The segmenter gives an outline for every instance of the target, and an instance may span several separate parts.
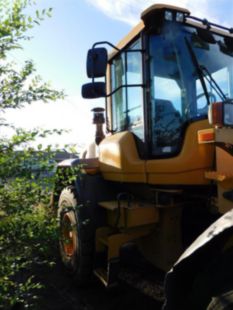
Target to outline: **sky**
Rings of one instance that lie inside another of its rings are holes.
[[[11,52],[9,56],[12,60],[21,64],[27,59],[32,59],[37,69],[37,73],[41,75],[44,81],[50,81],[53,87],[57,89],[64,89],[66,96],[65,100],[47,104],[39,102],[20,110],[9,111],[5,115],[8,121],[22,127],[29,129],[36,127],[45,128],[59,128],[70,129],[70,133],[58,137],[54,136],[45,142],[62,145],[71,143],[78,145],[78,150],[82,146],[93,140],[95,127],[92,123],[92,114],[90,110],[96,106],[104,106],[104,99],[92,100],[84,100],[81,96],[81,88],[82,84],[89,82],[86,73],[86,56],[88,49],[92,47],[93,43],[100,41],[107,41],[116,44],[129,32],[131,28],[139,22],[142,10],[155,3],[165,3],[183,7],[189,9],[192,15],[220,24],[233,27],[233,0],[197,0],[193,1],[187,0],[156,1],[148,0],[38,0],[37,5],[30,8],[28,13],[33,16],[35,9],[53,8],[52,18],[44,20],[41,25],[32,29],[29,34],[34,38],[30,41],[23,43],[23,51]]]

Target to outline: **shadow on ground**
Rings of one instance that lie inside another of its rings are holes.
[[[131,309],[135,310],[139,309],[158,310],[161,308],[161,304],[148,297],[143,295],[138,291],[123,284],[116,288],[109,290],[105,289],[97,280],[93,280],[93,283],[87,287],[79,289],[70,276],[64,270],[61,264],[59,262],[51,269],[44,267],[38,268],[37,273],[38,280],[43,284],[44,288],[41,293],[39,304],[39,309],[50,310],[118,310]]]

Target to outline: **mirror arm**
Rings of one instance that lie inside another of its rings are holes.
[[[93,44],[92,49],[93,49],[98,45],[105,45],[105,44],[110,46],[118,51],[120,51],[120,49],[116,47],[116,46],[111,43],[107,41],[99,41],[101,42],[97,42]]]
[[[140,87],[144,88],[145,86],[145,84],[132,84],[128,85],[122,85],[118,87],[108,94],[105,95],[106,98],[111,96],[119,90],[119,89],[129,87]]]

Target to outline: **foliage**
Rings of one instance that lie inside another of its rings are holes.
[[[47,212],[47,208],[40,206],[35,207],[31,206],[30,208],[24,206],[20,211],[15,211],[16,207],[14,205],[14,210],[11,210],[11,214],[2,214],[0,229],[0,258],[1,262],[0,273],[0,309],[7,309],[19,302],[24,303],[24,306],[28,307],[33,305],[33,302],[37,296],[37,290],[41,288],[40,284],[33,276],[32,270],[36,264],[48,263],[51,265],[53,262],[52,258],[48,259],[51,254],[51,249],[50,244],[55,244],[56,234],[56,223]]]
[[[33,77],[30,81],[28,81],[29,77],[36,71],[31,61],[27,61],[22,69],[18,72],[13,69],[14,64],[12,63],[3,64],[0,68],[0,110],[8,108],[18,108],[22,107],[25,103],[29,104],[37,100],[44,100],[42,101],[54,100],[61,95],[61,93],[50,88],[48,83],[42,83],[41,78],[38,76]],[[29,82],[27,87],[26,85],[26,81]]]
[[[54,264],[51,258],[51,245],[55,244],[56,232],[56,223],[47,206],[50,198],[50,193],[54,180],[54,166],[53,153],[50,145],[45,150],[40,143],[36,148],[32,148],[30,143],[53,133],[62,134],[61,130],[36,130],[26,131],[20,128],[15,128],[0,116],[0,263],[0,309],[9,309],[18,303],[23,303],[28,309],[32,306],[37,295],[36,291],[41,288],[41,284],[37,281],[32,272],[35,265],[39,263]],[[7,60],[8,52],[20,47],[22,40],[30,40],[27,31],[42,21],[46,16],[50,16],[52,9],[37,11],[34,17],[26,15],[25,10],[34,3],[29,0],[0,0],[0,113],[3,114],[6,109],[19,108],[39,100],[44,102],[53,101],[64,96],[63,92],[53,90],[49,84],[43,82],[40,77],[35,76],[35,69],[32,61],[26,61],[22,68],[17,70],[15,65]],[[6,138],[2,133],[5,127],[9,127],[13,133],[10,138]]]

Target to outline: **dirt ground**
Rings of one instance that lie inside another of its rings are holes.
[[[129,309],[138,310],[136,309],[145,310],[149,309],[157,310],[161,309],[161,305],[152,299],[142,294],[138,291],[122,283],[119,287],[109,290],[103,287],[97,280],[93,280],[93,283],[87,287],[83,288],[78,288],[75,284],[70,276],[65,271],[59,261],[58,261],[55,267],[51,268],[41,267],[38,268],[37,273],[38,280],[44,285],[39,301],[39,308],[46,310],[115,310],[120,310]]]

